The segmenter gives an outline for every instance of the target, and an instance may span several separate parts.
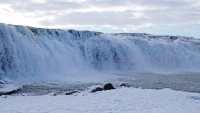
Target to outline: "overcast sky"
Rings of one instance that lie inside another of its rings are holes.
[[[165,34],[182,35],[200,37],[200,0],[0,0],[0,22],[5,23],[23,25],[28,25],[38,27],[60,28],[69,29],[94,30],[105,32],[143,32],[157,34]]]

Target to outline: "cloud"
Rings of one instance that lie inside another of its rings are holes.
[[[192,31],[198,30],[191,26],[199,25],[200,19],[200,0],[0,0],[0,22],[3,22],[29,25],[33,26],[46,27],[56,27],[67,28],[71,27],[76,29],[89,29],[102,31],[113,32],[152,32],[161,31],[157,29],[163,27],[167,27],[162,32],[167,33],[172,30],[177,33],[181,34],[180,27],[191,27]],[[187,28],[189,30],[184,30],[183,34],[187,33],[191,36],[191,29]],[[200,32],[199,35],[195,32],[195,36],[200,36]],[[17,18],[18,19],[12,19]]]

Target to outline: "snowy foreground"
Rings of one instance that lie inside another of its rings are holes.
[[[191,93],[178,91],[174,91],[169,89],[158,90],[148,89],[124,88],[121,88],[115,90],[105,91],[94,93],[89,93],[86,91],[81,93],[68,96],[64,95],[53,96],[49,95],[37,96],[7,96],[9,97],[1,96],[0,99],[0,113],[199,113],[200,109],[200,94],[196,93]]]

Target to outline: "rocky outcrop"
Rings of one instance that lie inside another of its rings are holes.
[[[65,92],[65,95],[72,95],[76,93],[79,93],[79,91],[74,90],[76,91],[71,91]]]
[[[115,89],[113,85],[110,83],[106,83],[103,88],[105,90],[110,90]]]
[[[112,83],[106,83],[106,85],[105,83],[103,87],[99,86],[96,87],[91,90],[91,93],[94,93],[99,91],[103,91],[115,89]]]
[[[93,93],[100,91],[103,91],[104,89],[100,87],[97,87],[93,89],[90,91]]]

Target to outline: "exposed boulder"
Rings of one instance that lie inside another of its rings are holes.
[[[110,83],[106,83],[103,88],[105,90],[110,90],[115,89],[113,85]]]
[[[100,87],[96,87],[96,88],[91,90],[92,94],[93,93],[100,91],[103,91],[104,89]]]
[[[79,93],[79,91],[69,91],[64,93],[66,94],[64,95],[72,95],[76,93]]]
[[[105,86],[99,86],[93,87],[91,91],[89,92],[94,93],[99,91],[103,91],[115,89],[113,85],[111,83],[107,83],[105,84],[103,85]]]

